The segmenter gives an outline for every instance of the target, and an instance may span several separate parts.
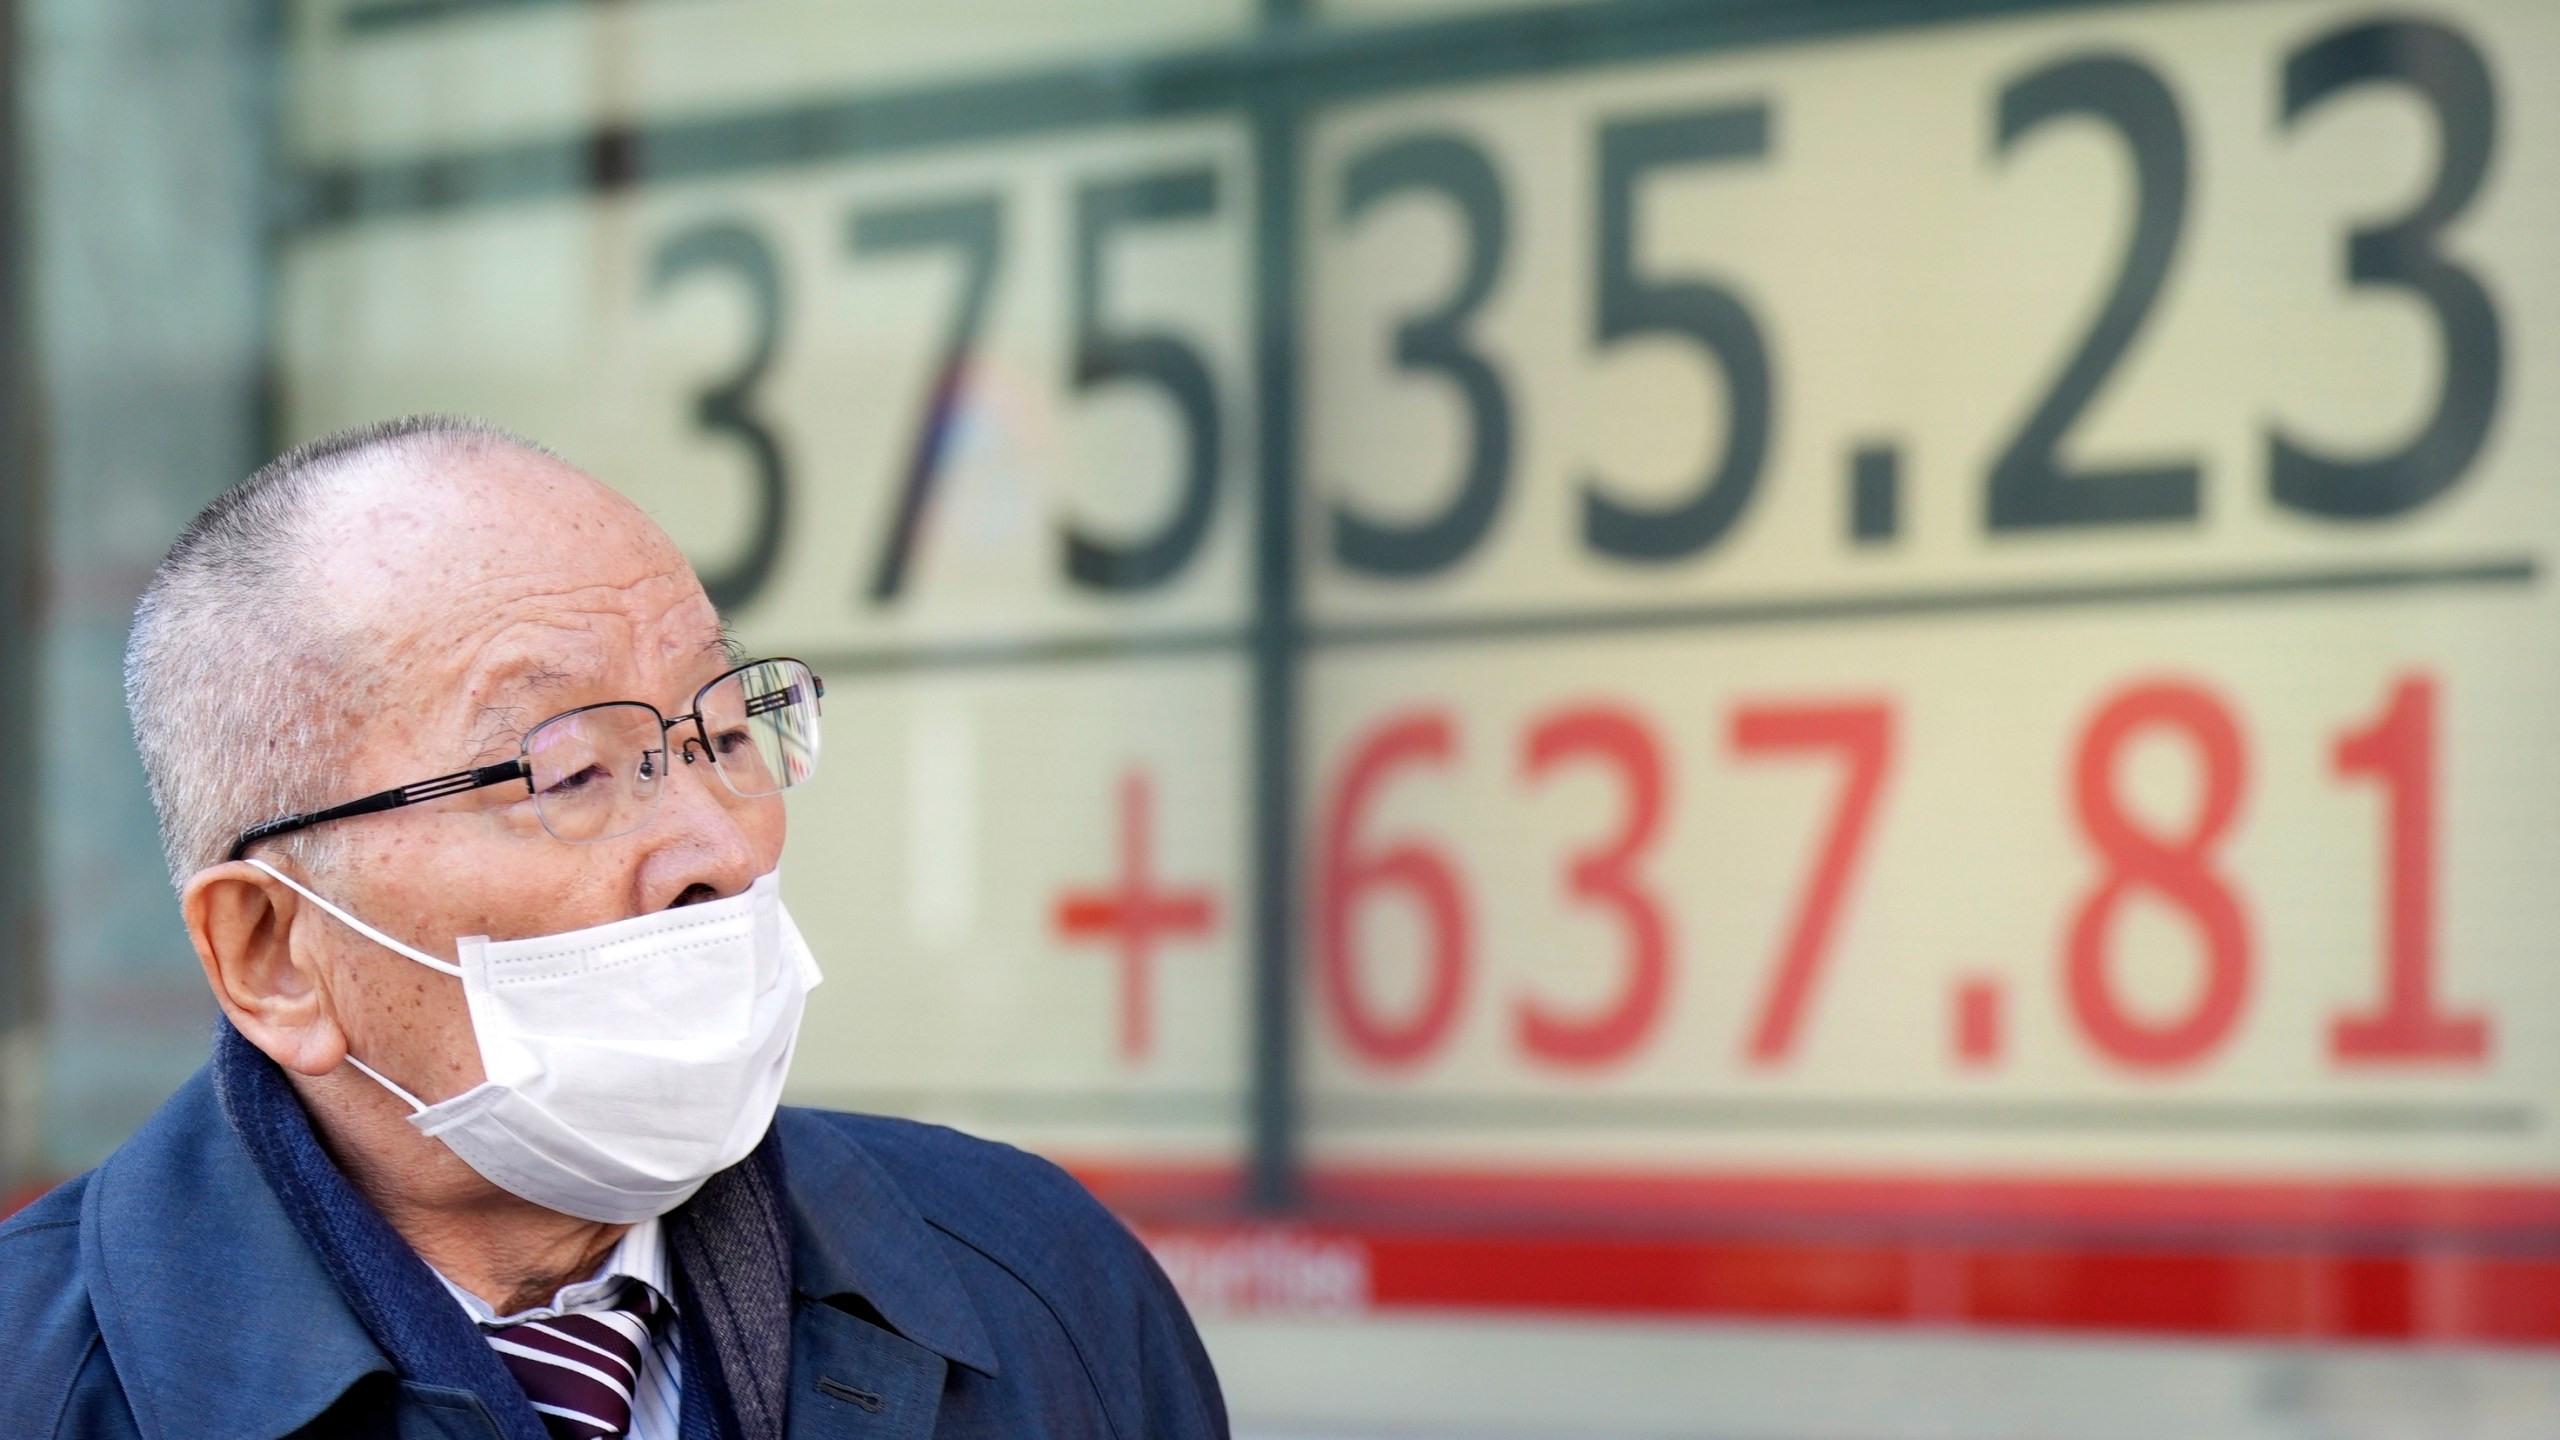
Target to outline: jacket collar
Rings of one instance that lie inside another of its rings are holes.
[[[217,1103],[209,1071],[200,1071],[93,1176],[83,1197],[82,1270],[97,1321],[144,1440],[271,1440],[308,1424],[365,1375],[393,1371],[290,1221]]]
[[[945,1254],[946,1246],[881,1165],[824,1113],[787,1106],[778,1115],[793,1226],[795,1286],[804,1296],[819,1300],[858,1296],[908,1340],[988,1377],[1000,1373],[994,1350],[967,1290]]]
[[[368,1374],[396,1374],[295,1229],[217,1103],[209,1070],[197,1073],[92,1178],[83,1197],[82,1270],[94,1311],[144,1440],[272,1440],[304,1427]],[[859,1297],[908,1340],[990,1377],[1000,1373],[993,1346],[943,1243],[879,1163],[819,1112],[785,1108],[776,1119],[785,1145],[796,1289],[813,1300]]]

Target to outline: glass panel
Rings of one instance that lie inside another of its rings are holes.
[[[299,0],[280,39],[240,0],[57,0],[25,15],[34,432],[44,435],[41,681],[44,1015],[0,1050],[0,1135],[29,1179],[92,1164],[195,1062],[208,1009],[150,844],[145,796],[109,713],[133,592],[186,515],[279,443],[422,407],[484,415],[561,448],[663,522],[750,653],[803,655],[834,684],[830,763],[796,666],[764,665],[700,700],[722,776],[742,794],[790,788],[789,903],[821,961],[790,1098],[947,1121],[1055,1156],[1137,1226],[1200,1317],[1244,1436],[2435,1436],[2560,1433],[2560,1001],[2544,951],[2560,923],[2553,463],[2560,454],[2560,9],[2538,0],[2055,3],[1247,0]],[[643,747],[580,727],[628,799]]]

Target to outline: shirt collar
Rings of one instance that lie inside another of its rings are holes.
[[[548,1303],[500,1317],[485,1299],[459,1285],[438,1270],[433,1272],[475,1323],[484,1327],[547,1319],[566,1314],[591,1313],[614,1308],[626,1281],[637,1281],[649,1287],[663,1304],[672,1305],[673,1289],[660,1219],[653,1217],[631,1225],[590,1278],[562,1287]]]

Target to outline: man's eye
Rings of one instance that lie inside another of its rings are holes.
[[[724,757],[742,752],[752,744],[752,738],[744,728],[723,729],[711,736],[716,755]]]
[[[609,778],[608,772],[599,764],[590,764],[584,768],[560,777],[542,786],[541,793],[545,795],[571,795],[600,785]]]

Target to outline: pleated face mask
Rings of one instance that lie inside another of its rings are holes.
[[[690,1197],[710,1176],[742,1160],[761,1140],[779,1104],[807,994],[821,979],[816,963],[780,900],[777,874],[766,874],[740,895],[554,935],[506,941],[461,937],[458,966],[378,931],[260,859],[249,860],[364,936],[420,964],[461,977],[486,1080],[464,1093],[430,1106],[350,1054],[349,1062],[410,1106],[412,1126],[445,1144],[492,1183],[539,1206],[600,1223],[629,1223],[664,1214]]]

